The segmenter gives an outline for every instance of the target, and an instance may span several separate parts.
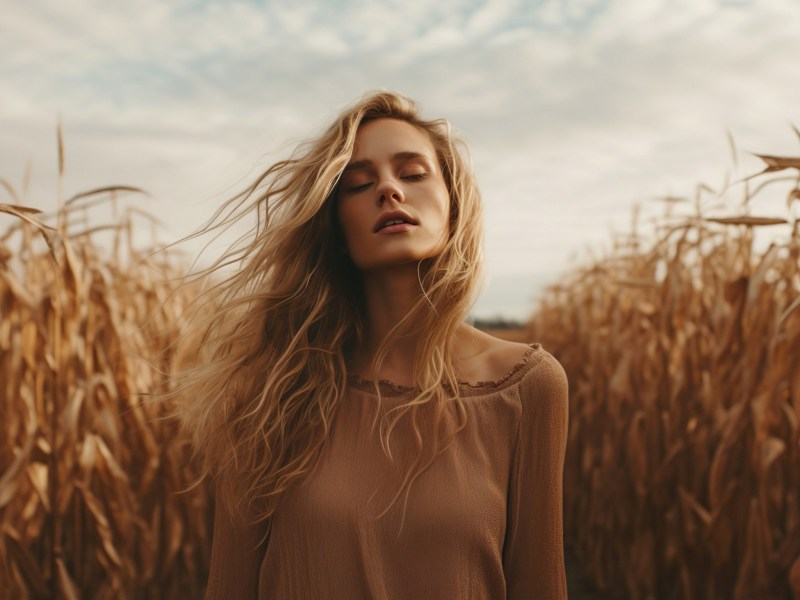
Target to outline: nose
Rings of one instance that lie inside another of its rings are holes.
[[[390,200],[399,203],[404,203],[404,196],[401,187],[393,177],[388,177],[380,181],[376,187],[377,200],[378,206]]]

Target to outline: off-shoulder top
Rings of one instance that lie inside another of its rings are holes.
[[[568,381],[559,362],[536,342],[501,380],[460,384],[467,411],[467,423],[450,447],[412,484],[404,514],[402,496],[381,519],[375,519],[396,492],[407,467],[391,463],[381,447],[378,428],[372,429],[375,410],[384,410],[409,397],[414,390],[382,381],[380,404],[373,383],[351,376],[345,400],[336,412],[329,440],[314,470],[286,492],[272,518],[270,536],[255,550],[263,531],[234,523],[232,517],[217,503],[207,599],[312,600],[427,600],[461,599],[562,600],[567,598],[562,532],[562,485],[568,421]],[[389,441],[393,456],[416,455],[413,430],[398,425]]]

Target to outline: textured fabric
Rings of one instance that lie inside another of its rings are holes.
[[[390,409],[409,397],[409,389],[381,382],[381,404],[371,384],[351,378],[345,402],[337,410],[330,439],[315,470],[286,493],[273,517],[269,539],[258,547],[261,530],[235,525],[218,503],[207,598],[281,600],[341,599],[410,600],[470,599],[553,600],[567,598],[562,535],[562,483],[568,419],[568,386],[563,367],[538,344],[532,344],[523,359],[501,380],[460,386],[468,412],[467,424],[450,447],[415,481],[409,494],[402,525],[403,495],[381,519],[376,519],[396,493],[407,464],[393,465],[381,449],[378,430],[371,430],[375,411]],[[416,456],[412,431],[404,418],[392,434],[390,445],[393,456]]]

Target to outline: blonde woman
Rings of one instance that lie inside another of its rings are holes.
[[[470,168],[446,121],[422,121],[413,101],[396,93],[371,94],[343,112],[321,136],[300,146],[290,158],[269,168],[248,191],[231,200],[217,215],[225,225],[247,214],[258,215],[254,232],[205,273],[235,262],[240,269],[207,291],[195,324],[203,336],[196,362],[182,379],[183,418],[218,492],[207,598],[436,600],[451,599],[562,599],[567,597],[562,540],[562,478],[567,428],[567,379],[559,363],[538,344],[510,343],[485,334],[464,323],[479,283],[482,231],[480,196]]]

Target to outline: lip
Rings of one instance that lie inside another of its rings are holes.
[[[388,235],[398,233],[406,232],[410,230],[416,226],[409,223],[401,223],[388,226],[382,228],[375,233],[378,235]]]
[[[373,228],[373,233],[377,233],[383,229],[382,225],[389,220],[402,219],[406,223],[389,226],[389,229],[394,228],[403,228],[403,232],[411,228],[408,226],[414,226],[419,224],[419,222],[405,212],[400,210],[393,210],[382,213],[376,222]]]

